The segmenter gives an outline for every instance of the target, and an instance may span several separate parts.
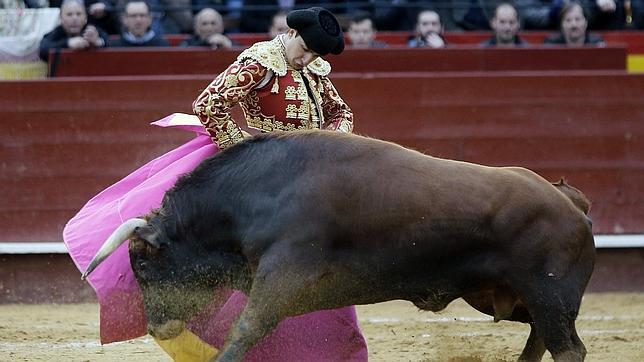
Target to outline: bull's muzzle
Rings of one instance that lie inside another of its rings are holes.
[[[186,323],[182,321],[178,320],[171,320],[163,324],[159,325],[148,323],[148,333],[155,338],[162,340],[165,340],[174,338],[181,334],[186,327]]]

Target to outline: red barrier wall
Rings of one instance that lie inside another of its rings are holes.
[[[513,49],[497,48],[464,47],[463,48],[429,49],[424,48],[368,49],[349,49],[340,56],[328,56],[334,72],[418,72],[431,71],[435,72],[458,71],[501,71],[588,70],[626,70],[626,51],[625,47],[585,48],[562,48],[558,47]],[[240,51],[211,50],[199,48],[145,48],[139,49],[127,48],[109,49],[85,52],[64,50],[50,56],[50,75],[58,77],[83,76],[156,75],[205,74],[214,75],[219,73],[235,60]]]
[[[369,74],[338,74],[333,81],[355,112],[357,133],[394,141],[438,156],[496,165],[519,165],[529,167],[552,181],[563,176],[586,193],[594,203],[591,214],[597,233],[644,233],[644,101],[644,75],[626,75],[621,72],[515,73],[502,72],[459,75],[428,73]],[[4,194],[0,201],[0,241],[60,241],[63,224],[94,194],[150,159],[190,138],[189,134],[179,131],[154,129],[149,122],[174,112],[189,112],[192,100],[211,80],[208,76],[167,77],[141,77],[77,79],[73,78],[44,81],[0,82],[0,113],[2,174],[0,184]]]
[[[96,294],[88,283],[80,280],[80,273],[67,254],[58,254],[14,255],[0,254],[0,304],[15,303],[62,303],[97,302]],[[598,249],[594,272],[587,287],[586,292],[644,292],[644,252],[640,249]]]

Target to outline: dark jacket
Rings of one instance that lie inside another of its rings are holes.
[[[118,0],[85,0],[85,4],[87,8],[88,12],[88,22],[92,24],[101,28],[111,35],[115,35],[119,34],[121,30],[120,21],[118,16],[117,5]],[[104,3],[106,6],[106,11],[103,17],[97,18],[89,14],[89,9],[91,5],[96,3]]]
[[[70,37],[65,31],[61,24],[45,35],[41,41],[40,46],[39,55],[42,60],[47,61],[49,56],[50,49],[64,49],[68,48],[68,41]],[[104,42],[104,46],[107,46],[108,42],[108,34],[104,31],[98,27],[96,27],[100,38],[102,38]],[[87,25],[85,25],[81,31],[81,35],[85,30]]]
[[[562,33],[558,33],[548,37],[544,40],[544,44],[559,45],[566,45],[565,39]],[[584,44],[591,45],[602,45],[606,42],[604,40],[601,36],[593,34],[586,33]]]
[[[166,47],[170,46],[169,42],[162,36],[151,30],[146,33],[142,39],[134,40],[131,34],[122,33],[120,37],[116,39],[112,39],[110,43],[110,47]]]
[[[194,35],[189,38],[188,38],[181,42],[180,47],[211,47],[210,43],[209,43],[205,40],[201,39],[198,35]],[[241,45],[237,42],[231,39],[231,42],[233,47],[239,46]]]
[[[481,45],[485,47],[494,47],[498,45],[496,36],[492,36],[492,37],[482,42]],[[524,47],[529,46],[529,43],[521,38],[517,35],[516,37],[515,35],[514,41],[513,43],[518,47]]]

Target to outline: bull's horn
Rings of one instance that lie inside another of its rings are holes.
[[[110,255],[124,242],[129,239],[135,228],[147,225],[147,221],[139,218],[134,218],[126,221],[121,225],[111,234],[98,251],[90,263],[86,271],[82,274],[81,279],[84,280],[98,265]]]

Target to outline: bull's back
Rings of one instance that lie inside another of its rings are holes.
[[[232,216],[235,225],[244,228],[243,235],[255,235],[261,242],[254,245],[261,250],[271,245],[273,235],[293,235],[289,229],[298,229],[297,237],[343,241],[356,248],[417,242],[430,248],[436,248],[449,241],[443,236],[469,234],[475,229],[479,238],[494,240],[500,231],[510,235],[499,215],[504,213],[513,218],[522,217],[527,220],[544,208],[565,209],[571,205],[549,183],[530,171],[518,168],[499,168],[431,157],[389,142],[326,131],[264,134],[227,149],[206,162],[195,171],[193,177],[208,185],[207,197],[211,197],[224,214]],[[513,225],[521,226],[521,219]]]

